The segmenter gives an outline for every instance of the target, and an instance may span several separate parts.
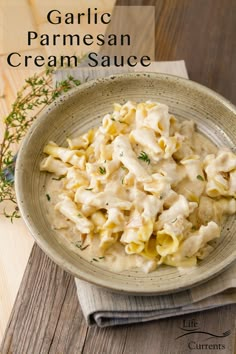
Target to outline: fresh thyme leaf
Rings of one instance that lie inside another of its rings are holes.
[[[53,87],[52,82],[53,75],[55,68],[46,67],[44,71],[37,73],[26,79],[22,89],[17,93],[15,101],[9,114],[4,119],[4,126],[3,137],[0,143],[0,203],[10,200],[11,204],[6,212],[3,208],[2,214],[11,219],[11,221],[16,218],[20,217],[14,190],[14,169],[16,156],[15,149],[22,140],[33,122],[37,118],[39,113],[48,105],[61,95],[74,87],[79,85],[80,81],[73,78],[73,76],[69,76],[67,79],[57,83],[56,87]]]
[[[81,241],[77,241],[79,242],[74,243],[75,247],[77,247],[77,248],[81,249],[82,243],[81,245]]]
[[[116,120],[112,117],[111,120],[114,121]]]
[[[174,223],[177,219],[176,217],[171,223]]]
[[[88,248],[89,247],[89,243],[88,245],[83,246],[85,247],[80,247],[81,251],[82,251]]]
[[[80,218],[83,216],[79,213],[77,216]]]
[[[99,170],[99,171],[102,175],[106,173],[106,168],[105,167],[101,167],[100,165]]]
[[[198,180],[205,181],[203,177],[201,175],[197,175],[197,177],[196,177]]]
[[[98,262],[98,259],[94,258],[91,260],[94,261]]]
[[[75,247],[79,248],[81,251],[82,251],[88,248],[89,246],[89,244],[84,246],[83,245],[81,241],[77,241],[79,242],[74,243]]]
[[[124,176],[121,181],[122,184],[124,184]]]
[[[85,188],[85,190],[86,190],[90,191],[94,189],[92,188]]]
[[[122,169],[124,170],[128,170],[125,166],[121,166]]]
[[[61,176],[57,178],[53,177],[52,180],[59,181],[66,176],[63,176],[65,175]]]
[[[5,208],[4,211],[4,215],[5,217],[10,219],[11,223],[13,223],[13,219],[16,218],[20,218],[20,215],[18,213],[19,210],[17,206],[15,210],[11,215],[10,213],[10,215],[6,213]]]
[[[50,201],[51,199],[50,195],[48,194],[46,194],[47,200]]]
[[[101,257],[98,258],[100,259],[104,259],[106,257],[103,256]]]
[[[150,163],[150,159],[147,154],[146,152],[142,151],[141,150],[140,156],[139,154],[138,159],[142,160],[148,163],[149,165]]]

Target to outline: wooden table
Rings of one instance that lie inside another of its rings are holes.
[[[127,354],[158,353],[170,354],[179,353],[233,353],[236,306],[231,306],[192,315],[142,324],[103,329],[95,327],[87,328],[77,299],[73,277],[63,271],[44,255],[42,251],[35,245],[32,251],[10,320],[2,344],[0,354],[11,353],[29,354],[46,353],[64,354],[89,353],[123,353]],[[236,104],[236,0],[166,0],[132,1],[118,0],[118,5],[156,5],[156,60],[170,60],[185,59],[189,73],[191,79],[200,82],[222,94]],[[201,336],[193,335],[190,340],[198,344],[191,344],[189,338],[174,339],[182,333],[180,328],[184,321],[189,321],[195,319],[200,323],[202,329],[219,333],[231,330],[231,335],[225,338],[206,341]],[[222,345],[220,350],[214,349],[190,349],[194,346],[206,344]]]

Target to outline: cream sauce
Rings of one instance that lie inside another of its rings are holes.
[[[57,233],[59,242],[89,262],[91,262],[97,266],[117,273],[120,272],[137,267],[143,267],[145,270],[145,263],[148,268],[151,266],[150,261],[145,261],[142,256],[134,255],[127,255],[124,250],[124,247],[119,243],[115,243],[111,248],[106,251],[105,255],[101,254],[99,248],[100,239],[95,235],[92,240],[81,241],[81,236],[79,232],[71,221],[66,219],[59,211],[55,210],[55,205],[59,202],[58,193],[63,187],[62,181],[57,181],[50,178],[47,184],[47,190],[46,194],[50,195],[50,200],[47,205],[47,213],[52,227]]]
[[[151,260],[148,260],[138,255],[127,255],[124,250],[124,246],[120,243],[116,243],[102,255],[99,250],[99,243],[100,241],[99,236],[94,236],[92,240],[86,240],[82,243],[80,232],[75,227],[73,223],[65,218],[59,211],[55,210],[55,205],[59,202],[58,191],[62,190],[63,186],[63,181],[50,178],[46,187],[46,192],[50,197],[47,206],[48,217],[51,222],[53,228],[57,233],[59,242],[89,262],[91,262],[97,266],[117,273],[137,267],[141,267],[146,272],[156,269],[156,263]],[[217,153],[217,148],[211,141],[201,134],[194,132],[193,136],[192,145],[194,149],[194,153],[199,155],[204,156],[210,153]],[[184,269],[180,269],[181,273]]]

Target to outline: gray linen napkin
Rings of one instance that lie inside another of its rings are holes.
[[[216,277],[203,284],[181,292],[173,294],[158,296],[130,296],[114,293],[81,280],[75,278],[78,297],[84,316],[88,324],[96,324],[101,327],[143,322],[201,311],[234,303],[236,303],[236,262],[231,267]],[[119,73],[131,71],[144,71],[142,66],[137,66],[135,70],[128,68],[98,68],[94,69],[85,67],[78,69],[70,69],[56,72],[55,81],[61,81],[71,74],[82,82],[87,80]],[[157,72],[177,75],[188,78],[186,67],[184,61],[177,61],[173,62],[153,62],[145,71]]]

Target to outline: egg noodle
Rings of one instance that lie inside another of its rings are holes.
[[[50,141],[44,148],[46,156],[40,164],[41,171],[46,171],[54,174],[54,180],[59,180],[55,202],[49,203],[49,208],[53,208],[63,222],[54,222],[54,229],[67,229],[72,226],[75,238],[80,244],[82,250],[96,243],[98,259],[106,258],[107,253],[111,255],[117,244],[121,247],[126,257],[137,256],[144,271],[149,272],[164,264],[178,267],[193,266],[197,264],[197,260],[205,258],[214,248],[207,242],[220,237],[221,225],[224,216],[236,213],[236,155],[226,148],[218,149],[194,129],[195,125],[192,120],[178,121],[168,110],[168,106],[157,102],[134,103],[129,101],[123,105],[115,103],[113,112],[104,116],[100,127],[92,129],[80,136],[67,139],[68,147],[62,147]]]

